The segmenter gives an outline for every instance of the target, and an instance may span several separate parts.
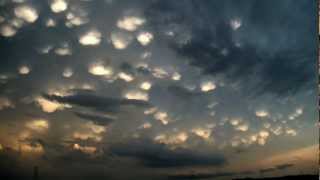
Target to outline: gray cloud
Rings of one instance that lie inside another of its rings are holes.
[[[43,97],[51,101],[56,101],[61,103],[65,103],[75,105],[91,108],[102,111],[109,111],[113,112],[118,111],[121,106],[134,106],[143,108],[147,107],[151,107],[149,103],[145,101],[128,99],[121,99],[105,97],[95,95],[87,94],[78,94],[67,96],[61,96],[44,94]]]
[[[178,167],[191,166],[221,166],[226,164],[226,160],[223,155],[211,153],[207,154],[198,153],[193,151],[181,148],[176,148],[178,149],[171,150],[163,144],[155,144],[148,140],[143,141],[138,139],[137,141],[126,144],[121,144],[113,146],[111,151],[117,156],[130,157],[136,158],[142,162],[144,166],[158,168]]]
[[[114,118],[112,118],[100,115],[84,113],[80,112],[75,112],[74,114],[79,117],[86,120],[93,121],[95,123],[99,125],[103,125],[104,126],[109,124],[113,122],[114,120]]]

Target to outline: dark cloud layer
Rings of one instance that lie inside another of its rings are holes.
[[[181,148],[174,149],[170,149],[162,144],[156,144],[151,141],[145,140],[147,141],[136,141],[129,144],[123,144],[117,145],[112,148],[112,152],[116,155],[125,157],[129,157],[136,158],[141,161],[144,165],[148,167],[159,168],[178,167],[193,166],[220,166],[226,164],[226,159],[222,155],[218,154],[204,154]]]
[[[104,116],[92,114],[85,113],[79,112],[75,112],[75,115],[83,119],[87,120],[92,121],[97,124],[100,125],[107,125],[113,122],[114,120],[114,118],[112,118]]]
[[[78,94],[67,96],[61,96],[44,94],[43,97],[49,100],[58,102],[63,103],[75,105],[91,108],[102,111],[112,111],[110,112],[118,111],[121,106],[133,106],[146,108],[144,107],[150,107],[149,103],[145,101],[129,99],[121,99],[105,97],[95,95],[87,94]]]

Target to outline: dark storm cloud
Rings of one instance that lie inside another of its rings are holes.
[[[222,155],[218,154],[205,154],[199,153],[189,150],[180,148],[174,149],[170,149],[162,144],[156,144],[150,141],[146,140],[147,141],[137,141],[125,144],[121,144],[113,146],[111,151],[117,156],[128,157],[136,158],[142,162],[144,166],[156,168],[180,167],[191,166],[220,166],[226,164],[226,159]]]
[[[83,119],[87,120],[92,121],[97,124],[99,125],[103,125],[104,126],[109,124],[113,122],[114,120],[114,118],[112,118],[104,116],[92,114],[78,112],[74,112],[75,115]]]
[[[149,103],[145,101],[128,99],[121,99],[105,97],[95,95],[87,94],[78,94],[67,96],[61,96],[44,94],[43,97],[51,101],[56,101],[61,103],[65,103],[75,105],[91,108],[102,111],[109,111],[113,112],[118,111],[121,106],[132,106],[145,108],[146,107],[150,107]]]
[[[167,40],[170,45],[179,55],[188,59],[190,64],[201,68],[204,74],[215,75],[222,74],[231,81],[241,81],[246,82],[246,87],[250,81],[256,89],[257,93],[272,93],[280,95],[290,93],[294,93],[315,83],[316,74],[314,72],[316,65],[316,12],[314,8],[317,3],[303,0],[298,2],[289,0],[280,1],[265,1],[260,3],[253,1],[238,2],[234,1],[178,1],[180,2],[164,1],[155,1],[146,12],[152,25],[160,34],[164,31],[169,30],[177,33],[177,37],[181,34],[187,34],[191,37],[183,43],[177,43],[177,40]],[[234,18],[240,18],[243,24],[236,32],[231,29],[230,21]],[[241,42],[241,47],[236,44]]]

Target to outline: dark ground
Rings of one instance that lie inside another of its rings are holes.
[[[258,178],[256,179],[252,178],[236,179],[233,180],[310,180],[319,179],[319,176],[317,175],[301,175],[297,176],[287,176],[283,177],[267,178]]]

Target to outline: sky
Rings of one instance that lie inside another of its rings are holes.
[[[308,0],[270,0],[266,1],[250,0],[204,0],[200,1],[190,0],[173,1],[165,0],[0,0],[0,175],[17,179],[31,179],[34,166],[38,167],[40,178],[45,180],[58,179],[96,179],[121,180],[150,179],[154,180],[181,179],[219,179],[224,180],[246,177],[269,177],[302,174],[316,174],[318,170],[318,146],[317,57],[318,23],[317,2]]]

